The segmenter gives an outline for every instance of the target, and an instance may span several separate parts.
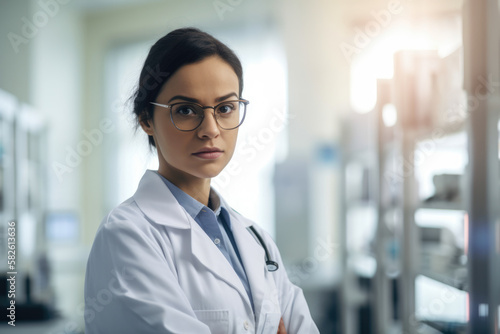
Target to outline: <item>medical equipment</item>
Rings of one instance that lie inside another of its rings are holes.
[[[250,226],[246,229],[250,232],[256,237],[263,248],[265,252],[267,270],[271,272],[273,272],[279,269],[279,266],[277,262],[270,260],[270,255],[267,247],[265,243],[260,235],[253,226]]]

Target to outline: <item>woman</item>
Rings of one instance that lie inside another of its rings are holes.
[[[99,227],[88,260],[85,284],[85,313],[86,333],[197,333],[318,333],[301,290],[289,281],[275,243],[262,229],[232,209],[219,194],[210,187],[210,180],[221,172],[233,155],[239,127],[245,118],[247,101],[241,98],[243,86],[242,67],[236,55],[225,45],[210,35],[193,28],[173,30],[153,45],[145,62],[134,98],[134,111],[138,124],[149,135],[149,143],[158,151],[159,171],[146,171],[135,194],[109,213]],[[268,271],[266,258],[272,271]]]

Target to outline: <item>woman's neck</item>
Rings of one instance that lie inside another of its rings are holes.
[[[187,194],[206,206],[208,206],[210,190],[210,183],[211,179],[207,178],[207,179],[198,178],[188,174],[168,168],[158,169],[158,173],[174,184],[176,186]]]

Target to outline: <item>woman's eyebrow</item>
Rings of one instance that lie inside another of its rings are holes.
[[[236,96],[234,97],[239,98],[237,94],[234,92],[232,92],[228,94],[221,97],[215,99],[216,102],[220,102],[225,100],[232,96]]]
[[[191,102],[198,103],[200,102],[196,99],[180,95],[177,95],[173,97],[166,103],[169,103],[174,100],[179,99]]]
[[[181,95],[177,95],[173,97],[166,103],[169,103],[174,100],[178,99],[190,102],[199,103],[199,100],[189,97]],[[235,92],[231,92],[231,93],[225,95],[217,98],[214,100],[217,102],[223,101],[227,99],[232,96],[238,98],[238,96]]]

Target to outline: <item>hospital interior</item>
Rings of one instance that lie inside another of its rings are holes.
[[[232,161],[211,183],[233,208],[263,228],[277,243],[290,281],[301,288],[320,333],[369,334],[460,333],[491,334],[500,332],[500,120],[500,51],[499,2],[490,0],[309,0],[0,0],[0,303],[2,308],[1,333],[76,334],[85,332],[84,280],[87,261],[98,226],[107,213],[134,193],[145,169],[158,169],[157,153],[149,149],[146,133],[135,128],[130,99],[149,48],[160,37],[179,27],[196,27],[211,34],[229,46],[241,59],[244,76],[243,98],[250,101]],[[15,291],[15,328],[9,319],[12,287]]]

